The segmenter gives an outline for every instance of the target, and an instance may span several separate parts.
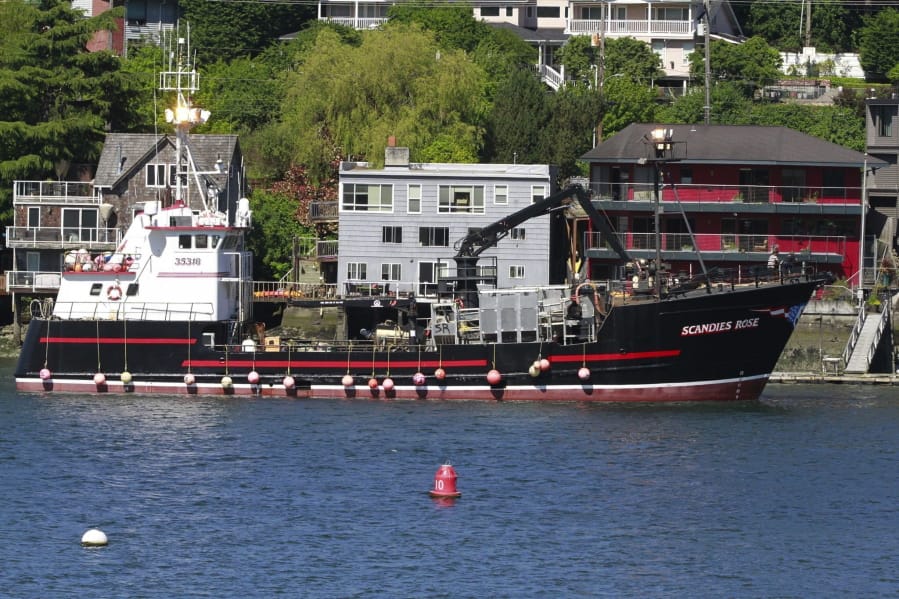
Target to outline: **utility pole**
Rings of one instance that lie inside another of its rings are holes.
[[[807,9],[805,15],[805,26],[804,47],[811,47],[811,22],[812,6],[812,2],[809,0]]]
[[[591,44],[594,48],[599,47],[599,57],[595,65],[595,78],[594,87],[599,91],[600,107],[601,112],[594,133],[594,146],[602,142],[603,128],[603,121],[605,109],[604,91],[603,88],[604,84],[605,40],[605,0],[600,3],[601,12],[600,25],[600,31],[598,35],[594,34],[591,38]]]
[[[704,17],[705,21],[704,34],[704,73],[705,93],[704,116],[704,121],[705,125],[710,125],[710,82],[711,78],[710,69],[710,0],[704,0]]]

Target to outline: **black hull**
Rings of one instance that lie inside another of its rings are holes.
[[[640,302],[614,308],[593,342],[577,344],[521,343],[441,345],[435,352],[411,345],[376,352],[372,345],[335,346],[300,352],[297,347],[275,351],[242,352],[236,347],[206,347],[202,333],[214,332],[220,340],[225,337],[225,324],[210,323],[207,327],[182,322],[33,320],[29,326],[16,372],[17,388],[26,391],[57,391],[363,398],[612,401],[700,401],[749,400],[758,398],[817,282],[798,283],[694,295],[657,302]],[[488,372],[494,369],[502,376],[499,382],[488,381]],[[545,370],[531,368],[540,358],[549,361]],[[98,385],[93,377],[101,371],[106,380]],[[127,385],[120,382],[125,371],[131,375]],[[349,374],[353,384],[345,385],[344,377]],[[445,378],[437,378],[438,369],[445,371]],[[188,373],[193,384],[184,383]],[[425,375],[423,384],[416,373]]]

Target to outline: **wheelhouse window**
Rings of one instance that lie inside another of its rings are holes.
[[[448,227],[419,227],[419,241],[421,246],[430,247],[449,247],[449,231]]]
[[[459,213],[484,214],[484,186],[443,185],[439,187],[439,196],[438,213]]]
[[[343,187],[341,210],[348,211],[393,212],[393,186],[389,184],[354,184],[346,183]]]

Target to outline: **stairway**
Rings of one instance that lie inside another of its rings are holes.
[[[864,323],[845,368],[844,372],[848,374],[867,374],[870,364],[870,358],[876,349],[875,344],[879,343],[881,323],[887,312],[882,313],[869,313],[865,319]]]

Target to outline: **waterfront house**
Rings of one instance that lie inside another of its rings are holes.
[[[884,161],[784,127],[752,126],[631,124],[581,157],[588,163],[595,204],[608,215],[633,258],[650,260],[656,258],[656,222],[661,236],[660,259],[671,264],[674,271],[686,275],[700,273],[699,250],[706,267],[728,267],[745,276],[766,265],[770,254],[776,247],[782,259],[792,257],[850,280],[858,277],[865,170],[886,166]],[[611,251],[596,232],[584,235],[584,248],[589,277],[596,279],[621,276]],[[652,132],[664,132],[661,147]],[[656,200],[661,214],[655,219]]]
[[[135,211],[142,209],[144,202],[151,200],[174,201],[176,182],[175,135],[109,133],[107,137],[93,179],[88,175],[77,181],[64,180],[66,173],[60,173],[60,180],[32,181],[14,181],[14,224],[6,229],[7,247],[12,249],[12,270],[7,271],[6,286],[8,292],[35,295],[51,295],[57,291],[66,252],[82,250],[92,253],[115,250]],[[197,211],[203,209],[198,185],[203,185],[205,194],[212,191],[218,210],[233,213],[238,199],[246,194],[247,186],[242,155],[236,135],[195,134],[191,136],[191,151],[198,170],[197,177],[183,178],[184,200]]]
[[[555,59],[555,53],[572,35],[588,36],[596,40],[629,37],[646,42],[659,57],[666,76],[663,86],[677,88],[686,86],[689,75],[689,55],[706,32],[705,28],[708,24],[710,37],[736,40],[742,33],[729,2],[725,0],[510,0],[500,3],[490,0],[472,0],[471,5],[475,17],[493,25],[510,29],[539,50],[537,68],[546,83],[556,89],[565,81],[565,72]],[[358,29],[376,28],[387,21],[388,10],[398,0],[318,0],[318,18]]]
[[[409,161],[409,149],[387,145],[384,168],[372,168],[367,162],[343,162],[340,166],[339,232],[337,278],[338,293],[346,295],[430,295],[437,291],[438,277],[455,276],[455,245],[473,229],[483,227],[553,193],[554,169],[547,165],[415,163]],[[505,286],[546,284],[550,282],[550,215],[543,215],[512,229],[500,243],[483,253],[478,266],[480,281]]]

